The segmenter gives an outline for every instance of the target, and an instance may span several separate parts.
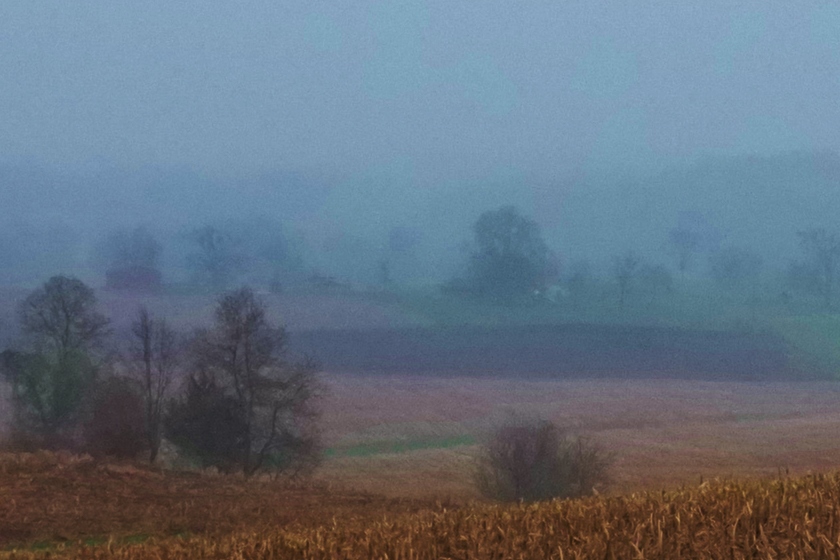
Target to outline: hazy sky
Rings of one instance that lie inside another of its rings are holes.
[[[275,0],[234,1],[2,0],[0,10],[0,161],[30,160],[60,166],[97,165],[175,165],[217,174],[270,169],[443,178],[488,169],[546,176],[561,170],[647,165],[719,154],[840,149],[840,3],[833,1],[550,1],[476,0],[335,2]]]

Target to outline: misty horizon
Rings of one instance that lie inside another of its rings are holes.
[[[814,227],[833,229],[834,210],[840,203],[840,157],[834,153],[794,152],[769,156],[702,158],[692,163],[649,172],[590,173],[578,176],[532,177],[514,174],[485,175],[420,185],[394,176],[329,177],[282,171],[219,179],[183,168],[149,166],[139,169],[99,168],[82,175],[44,166],[0,166],[0,181],[14,188],[0,190],[0,201],[9,214],[0,228],[7,263],[16,238],[27,241],[31,257],[40,251],[31,245],[40,234],[59,235],[65,248],[52,272],[96,268],[94,249],[111,231],[145,225],[165,243],[164,258],[165,268],[183,267],[183,248],[173,250],[172,243],[184,245],[184,235],[191,230],[209,224],[242,229],[248,223],[272,223],[283,230],[289,241],[306,252],[306,265],[322,272],[372,282],[376,262],[388,252],[388,234],[393,230],[413,231],[416,270],[401,280],[443,281],[457,273],[472,237],[472,227],[479,213],[511,204],[538,223],[546,240],[564,268],[580,260],[607,264],[614,255],[631,250],[654,262],[669,264],[667,232],[687,220],[697,227],[713,231],[714,244],[703,249],[709,254],[727,245],[747,248],[762,255],[772,266],[781,266],[798,255],[797,231]],[[317,257],[319,253],[354,251],[346,258]],[[352,260],[356,271],[341,270]],[[359,263],[358,254],[365,254],[365,263]]]
[[[92,274],[95,246],[112,230],[145,224],[165,241],[164,262],[171,269],[182,265],[182,249],[171,247],[190,230],[208,224],[274,221],[305,254],[310,268],[368,283],[388,249],[389,231],[404,230],[417,239],[412,262],[401,274],[401,281],[442,281],[457,274],[471,241],[473,223],[481,213],[511,203],[540,225],[547,243],[565,265],[587,258],[603,269],[615,255],[633,250],[653,262],[667,262],[667,231],[685,220],[703,224],[721,244],[748,247],[778,267],[797,255],[796,230],[829,227],[840,204],[837,130],[840,63],[834,32],[840,23],[840,8],[821,2],[679,5],[626,6],[613,0],[593,4],[432,2],[382,4],[366,0],[349,7],[298,1],[207,8],[194,3],[117,6],[97,0],[66,4],[13,0],[0,6],[0,72],[11,78],[0,90],[0,204],[6,211],[0,230],[6,281],[33,283],[53,270]]]

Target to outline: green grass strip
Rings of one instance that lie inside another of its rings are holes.
[[[340,446],[326,449],[324,454],[326,458],[354,457],[366,457],[384,454],[402,453],[421,450],[434,449],[445,449],[476,444],[475,438],[470,435],[462,435],[443,438],[437,438],[396,441],[387,441],[368,443],[345,447]]]

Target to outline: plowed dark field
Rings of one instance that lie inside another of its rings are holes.
[[[769,334],[739,333],[651,327],[589,325],[560,325],[492,328],[469,327],[436,329],[418,328],[353,330],[319,330],[291,333],[290,345],[294,350],[314,355],[326,371],[346,373],[505,376],[551,379],[574,378],[659,378],[752,381],[783,380],[813,380],[821,377],[822,373],[798,367],[787,344],[779,337]]]

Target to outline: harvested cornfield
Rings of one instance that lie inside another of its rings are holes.
[[[673,492],[658,492],[514,506],[482,505],[450,511],[407,513],[352,528],[337,522],[301,530],[283,529],[238,532],[218,538],[207,537],[152,539],[140,544],[75,547],[52,551],[52,557],[145,559],[160,558],[246,558],[353,559],[386,558],[392,559],[593,558],[703,559],[708,558],[840,558],[840,473],[792,479],[712,482]],[[12,553],[8,558],[40,558],[38,552]]]
[[[219,537],[250,530],[320,527],[337,517],[347,526],[364,525],[387,514],[394,515],[420,511],[434,505],[427,502],[383,498],[326,486],[285,480],[253,479],[190,471],[181,472],[153,469],[141,464],[121,464],[99,463],[86,456],[76,456],[65,453],[38,452],[34,454],[0,454],[0,554],[13,550],[53,549],[63,543],[127,542],[190,535]]]

